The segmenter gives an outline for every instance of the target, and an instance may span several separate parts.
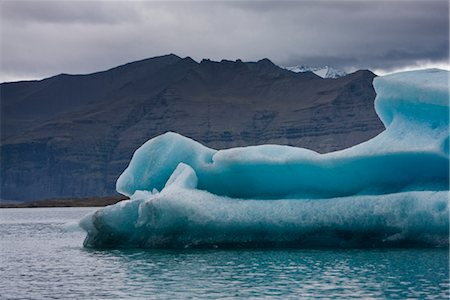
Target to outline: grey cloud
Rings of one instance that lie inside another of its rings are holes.
[[[204,58],[256,60],[266,57],[278,64],[287,65],[301,64],[320,65],[326,64],[346,69],[392,69],[418,65],[424,62],[445,63],[448,59],[449,28],[448,1],[299,1],[277,2],[266,1],[186,2],[109,2],[65,2],[48,1],[20,2],[2,1],[1,6],[1,80],[12,78],[40,78],[60,73],[87,73],[105,69],[131,61],[169,53],[192,57],[197,60]]]
[[[32,22],[37,23],[41,22],[48,23],[104,23],[108,24],[115,23],[120,23],[133,20],[138,16],[137,12],[124,2],[118,2],[113,6],[109,5],[105,5],[101,2],[79,1],[21,1],[23,0],[15,1],[9,0],[2,2],[2,18],[17,23],[23,23]]]

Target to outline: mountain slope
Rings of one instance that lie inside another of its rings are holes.
[[[150,138],[167,131],[174,131],[197,140],[210,147],[223,148],[268,143],[286,144],[304,147],[323,152],[341,149],[369,139],[384,129],[374,111],[373,102],[375,94],[372,85],[374,74],[368,71],[361,71],[336,79],[323,79],[311,72],[294,73],[278,67],[266,59],[257,62],[227,61],[215,62],[207,60],[198,63],[189,58],[167,55],[131,63],[105,71],[86,75],[60,75],[39,81],[10,83],[1,83],[1,198],[26,200],[61,197],[76,197],[110,195],[114,193],[115,180],[127,165],[135,149]]]

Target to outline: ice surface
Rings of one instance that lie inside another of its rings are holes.
[[[136,151],[128,167],[117,181],[117,190],[132,199],[102,209],[82,220],[81,225],[87,232],[85,247],[182,247],[233,246],[343,246],[440,245],[447,245],[449,240],[448,199],[449,182],[448,121],[449,116],[448,87],[449,72],[434,69],[401,73],[375,78],[374,85],[377,95],[375,103],[376,110],[386,127],[385,131],[371,140],[347,149],[323,155],[306,149],[275,145],[265,145],[216,151],[175,133],[167,133],[150,140]]]

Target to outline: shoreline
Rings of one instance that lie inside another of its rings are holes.
[[[47,199],[43,200],[26,202],[14,203],[0,203],[0,208],[28,208],[51,207],[90,207],[105,206],[114,204],[119,202],[123,200],[128,200],[128,197],[121,195],[115,196],[94,197],[76,198],[52,199]]]

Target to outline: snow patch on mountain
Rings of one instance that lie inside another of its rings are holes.
[[[323,66],[315,67],[304,65],[296,65],[298,66],[286,67],[281,67],[283,68],[290,71],[297,73],[310,71],[323,78],[333,78],[333,79],[345,76],[347,73],[341,70],[333,68],[329,66]]]

